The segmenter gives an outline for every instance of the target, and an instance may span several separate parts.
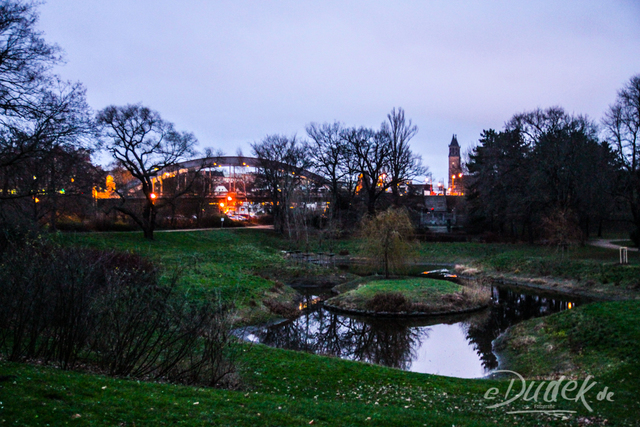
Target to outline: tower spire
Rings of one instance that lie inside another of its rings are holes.
[[[449,146],[449,174],[448,178],[449,186],[449,194],[456,194],[460,193],[461,185],[462,171],[460,155],[460,147],[457,139],[457,135],[454,133],[451,142]]]

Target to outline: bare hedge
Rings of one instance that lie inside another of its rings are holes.
[[[235,340],[231,333],[230,314],[228,308],[212,295],[200,299],[189,298],[177,287],[177,274],[165,285],[159,284],[159,269],[150,261],[136,254],[69,247],[58,247],[37,238],[18,244],[12,243],[4,253],[0,262],[0,355],[11,361],[35,361],[56,365],[64,369],[85,368],[116,376],[215,386],[234,370]]]

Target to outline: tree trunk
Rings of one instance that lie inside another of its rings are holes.
[[[55,167],[55,156],[53,156],[51,167],[50,195],[52,203],[50,219],[50,232],[55,232],[56,230],[57,199],[56,186],[55,178],[56,174]]]
[[[385,249],[384,264],[385,274],[385,278],[388,279],[389,277],[389,270],[388,253],[388,249]]]
[[[392,193],[394,205],[398,207],[400,206],[400,195],[399,191],[398,184],[395,184],[391,186]]]
[[[154,239],[153,235],[155,227],[156,211],[155,207],[152,202],[148,201],[146,205],[143,212],[143,227],[144,237],[150,240]]]
[[[370,191],[368,194],[367,202],[367,206],[368,214],[374,216],[375,214],[375,204],[376,200],[374,195]]]
[[[599,222],[597,236],[598,238],[602,238],[603,228],[603,223],[604,221],[602,217],[600,217]]]

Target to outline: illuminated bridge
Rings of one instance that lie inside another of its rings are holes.
[[[276,169],[300,177],[299,189],[305,192],[304,202],[294,200],[293,203],[303,203],[307,207],[313,209],[325,209],[326,179],[312,172],[283,163],[242,156],[222,156],[189,160],[179,163],[169,168],[164,169],[152,178],[153,190],[159,200],[172,198],[179,194],[180,211],[187,210],[190,216],[210,213],[249,214],[267,213],[269,209],[270,194],[268,188],[260,179],[259,169]],[[143,199],[140,182],[132,178],[128,183],[124,184],[120,190],[130,199]],[[119,199],[112,176],[107,178],[106,191],[94,192],[95,199]]]

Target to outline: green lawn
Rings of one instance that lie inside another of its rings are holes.
[[[444,294],[458,292],[462,290],[462,286],[449,281],[424,278],[416,278],[390,279],[372,281],[365,284],[350,292],[355,296],[359,296],[367,298],[381,292],[400,292],[413,299],[421,299],[423,296],[427,298]]]
[[[483,398],[490,387],[506,390],[509,382],[492,380],[466,380],[407,372],[355,362],[271,348],[259,345],[251,347],[247,345],[243,365],[243,388],[236,391],[208,389],[116,379],[19,364],[0,364],[0,402],[0,422],[6,425],[56,426],[61,425],[96,426],[190,425],[253,426],[296,426],[305,425],[352,426],[381,425],[391,426],[512,425],[530,426],[545,425],[579,425],[578,418],[600,425],[599,420],[608,419],[608,425],[623,425],[630,414],[619,412],[622,405],[632,401],[596,402],[594,414],[589,412],[577,402],[560,402],[557,408],[577,410],[578,414],[567,420],[541,414],[509,415],[504,408],[486,409],[491,402]],[[508,410],[531,408],[531,404],[520,401],[510,406]]]

